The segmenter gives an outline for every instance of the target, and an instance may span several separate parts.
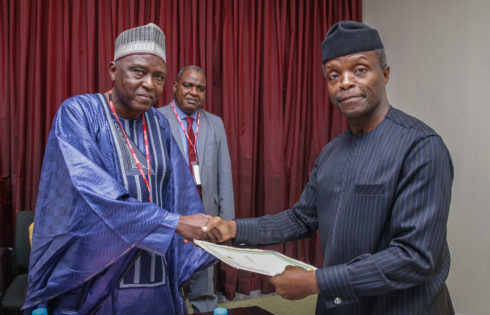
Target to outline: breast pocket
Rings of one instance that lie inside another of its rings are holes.
[[[390,201],[388,189],[388,185],[383,183],[377,184],[355,184],[350,195],[345,199],[345,203],[342,209],[342,216],[337,227],[337,232],[343,234],[353,256],[368,252],[374,252],[379,244],[378,243],[384,230],[390,215]]]

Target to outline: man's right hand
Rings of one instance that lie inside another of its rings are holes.
[[[208,221],[207,225],[203,226],[202,230],[209,234],[213,233],[218,239],[217,242],[224,242],[230,239],[235,237],[236,233],[236,224],[234,220],[227,221],[217,216],[215,217],[211,217]],[[219,233],[214,232],[218,231]]]
[[[199,214],[190,215],[186,216],[181,216],[178,223],[176,230],[177,233],[183,236],[186,243],[194,239],[203,240],[215,243],[219,241],[222,238],[217,229],[211,230],[208,232],[203,230],[203,227],[207,225],[213,218],[211,216],[199,213]]]

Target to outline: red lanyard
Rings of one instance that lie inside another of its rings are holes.
[[[196,159],[198,159],[197,151],[196,146],[197,142],[197,138],[199,130],[200,122],[200,112],[198,112],[197,126],[195,135],[195,139],[194,143],[191,141],[187,132],[183,125],[179,116],[176,110],[174,105],[174,101],[172,101],[171,104],[171,106],[178,121],[187,139],[192,146],[194,151],[196,154]]]
[[[132,156],[145,183],[149,193],[149,201],[152,201],[151,194],[151,189],[149,181],[150,179],[150,159],[148,139],[146,124],[144,114],[142,114],[142,118],[144,138],[146,155],[146,159],[148,172],[148,180],[143,171],[143,169],[139,160],[135,153],[135,152],[123,127],[115,111],[112,101],[112,89],[109,93],[109,103],[111,110],[119,124],[120,127],[125,137],[128,146],[132,155]]]

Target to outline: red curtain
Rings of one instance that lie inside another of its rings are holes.
[[[0,245],[12,245],[15,213],[24,209],[34,209],[44,149],[52,120],[58,107],[65,98],[80,93],[103,92],[112,86],[106,69],[113,56],[113,45],[117,34],[128,28],[152,22],[160,26],[166,34],[168,76],[164,94],[158,106],[166,105],[172,98],[171,86],[179,69],[188,64],[200,65],[207,71],[208,92],[205,108],[223,118],[230,147],[238,218],[276,213],[293,205],[302,191],[315,160],[323,146],[346,128],[346,121],[329,103],[321,67],[321,41],[331,24],[343,19],[361,20],[361,0],[311,0],[307,1],[265,0],[248,1],[228,0],[203,1],[195,0],[175,1],[141,0],[111,1],[95,0],[75,1],[69,0],[1,0],[0,5],[0,133]],[[218,287],[231,299],[236,291],[244,293],[258,289],[271,292],[264,277],[220,265]],[[320,266],[322,258],[318,236],[311,239],[271,247],[289,255]]]

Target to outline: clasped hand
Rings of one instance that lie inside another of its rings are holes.
[[[226,221],[219,217],[214,217],[200,213],[187,216],[181,216],[177,227],[176,232],[184,237],[184,241],[189,243],[192,239],[205,240],[214,243],[223,242],[235,236],[236,232],[236,226],[234,221]]]

